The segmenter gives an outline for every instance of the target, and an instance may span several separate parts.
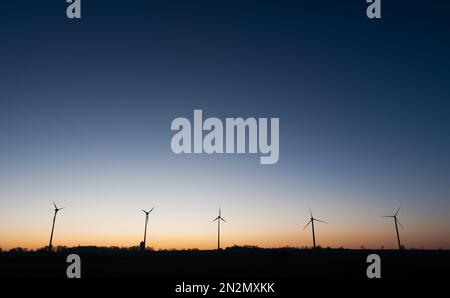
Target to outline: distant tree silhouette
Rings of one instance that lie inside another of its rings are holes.
[[[20,247],[15,247],[17,248],[13,248],[8,251],[11,253],[24,253],[28,252],[28,249]]]
[[[69,249],[65,246],[57,246],[56,249],[57,252],[67,251],[65,250]]]

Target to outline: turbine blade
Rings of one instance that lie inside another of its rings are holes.
[[[312,221],[311,219],[305,226],[303,229],[304,231]]]
[[[395,216],[397,216],[401,208],[401,204],[395,214]]]
[[[329,224],[327,222],[320,220],[316,219],[312,219],[314,220],[325,224]]]
[[[404,228],[398,219],[397,218],[395,219],[402,229],[404,229]]]
[[[55,209],[59,209],[58,208],[55,202],[53,202],[53,204],[55,208]]]
[[[310,213],[312,219],[313,217],[313,216],[310,206],[308,204],[308,206]]]
[[[140,209],[145,213],[146,213],[148,212],[143,209]]]
[[[224,221],[225,222],[227,221],[221,217],[220,216],[220,220]]]
[[[148,213],[151,213],[154,209],[156,207],[152,207]]]
[[[379,217],[388,218],[394,218],[394,216],[381,216]]]
[[[216,217],[218,218],[215,218],[212,222],[216,221],[221,217]]]

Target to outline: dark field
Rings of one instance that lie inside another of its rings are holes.
[[[383,278],[392,278],[413,277],[418,278],[429,277],[449,277],[450,259],[450,251],[438,250],[434,251],[424,250],[354,250],[332,249],[310,250],[284,249],[228,249],[220,252],[212,251],[162,251],[141,253],[133,251],[128,251],[93,249],[81,249],[70,249],[54,253],[38,252],[7,252],[0,253],[0,277],[40,277],[65,278],[67,265],[66,258],[70,253],[77,253],[81,258],[82,278],[89,278],[193,278],[200,279],[204,278],[249,279],[272,279],[320,277],[335,277],[366,278],[366,257],[370,254],[375,253],[381,256],[381,270]]]

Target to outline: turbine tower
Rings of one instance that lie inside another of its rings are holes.
[[[380,216],[382,217],[389,218],[393,218],[394,220],[395,227],[396,231],[396,233],[398,244],[399,249],[401,249],[404,247],[401,244],[398,227],[399,224],[402,229],[403,229],[403,227],[397,217],[398,214],[401,208],[401,205],[400,205],[395,214],[390,216]]]
[[[143,209],[140,209],[145,213],[146,217],[145,221],[144,238],[142,248],[143,251],[145,251],[146,247],[146,237],[147,233],[148,219],[149,215],[153,210],[156,207],[153,207],[153,208],[148,211],[147,211]]]
[[[315,221],[327,224],[327,223],[318,219],[314,218],[312,212],[310,208],[309,207],[310,215],[310,220],[303,229],[304,231],[308,226],[310,223],[312,227],[313,246],[313,248],[316,248],[315,232],[314,225],[314,221]]]
[[[220,251],[220,222],[222,221],[226,222],[226,220],[225,219],[221,217],[221,208],[219,208],[219,213],[218,217],[213,220],[213,222],[216,221],[218,221],[218,246],[217,250]]]
[[[61,210],[65,208],[66,207],[60,208],[58,208],[54,201],[53,203],[54,207],[54,214],[52,227],[50,239],[48,249],[50,253],[52,250],[52,243],[54,231],[56,219],[57,213]]]

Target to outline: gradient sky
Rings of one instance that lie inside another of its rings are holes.
[[[68,20],[65,15],[66,1],[23,1],[2,1],[0,21],[0,247],[42,247],[48,244],[54,201],[68,208],[59,213],[53,245],[138,245],[142,238],[145,215],[139,210],[157,206],[150,217],[148,245],[157,248],[215,248],[217,227],[212,222],[220,205],[227,221],[222,230],[223,245],[311,246],[310,230],[301,231],[308,220],[308,204],[317,217],[331,224],[317,226],[317,244],[335,247],[396,247],[393,221],[378,216],[392,213],[402,204],[399,218],[405,229],[400,232],[405,247],[450,248],[450,22],[448,1],[382,1],[382,20],[369,20],[365,15],[366,1],[143,1],[82,0],[82,20]],[[280,161],[275,165],[260,165],[258,155],[176,155],[171,152],[171,120],[180,116],[192,118],[194,108],[203,109],[204,117],[280,117]]]

